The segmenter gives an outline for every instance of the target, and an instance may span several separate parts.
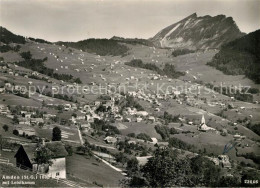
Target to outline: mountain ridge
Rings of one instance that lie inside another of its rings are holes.
[[[158,32],[155,36],[150,39],[156,46],[166,48],[180,48],[197,49],[220,48],[224,44],[241,37],[245,35],[245,34],[241,32],[232,17],[227,17],[224,15],[211,16],[207,15],[198,17],[195,12],[187,17],[165,28]]]

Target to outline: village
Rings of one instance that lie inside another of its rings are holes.
[[[184,158],[192,159],[197,156],[205,156],[221,169],[221,173],[228,177],[239,176],[239,168],[257,168],[257,163],[253,153],[259,154],[259,136],[246,126],[258,122],[259,104],[259,94],[252,95],[251,102],[239,100],[236,95],[230,96],[219,92],[210,87],[214,81],[208,79],[208,72],[203,70],[208,68],[204,63],[216,53],[215,49],[202,51],[172,58],[170,49],[163,49],[141,45],[125,45],[131,50],[127,56],[102,56],[79,49],[70,48],[64,45],[43,43],[26,38],[26,44],[21,47],[20,53],[9,52],[1,54],[2,58],[0,64],[0,128],[1,142],[0,163],[32,173],[43,175],[66,186],[84,187],[89,186],[119,186],[119,181],[130,177],[128,165],[132,159],[137,159],[139,166],[144,166],[153,155],[157,148],[172,148]],[[128,65],[136,61],[147,63],[151,62],[158,67],[164,67],[169,61],[176,62],[185,62],[179,67],[175,66],[186,74],[176,78],[148,69]],[[52,164],[45,164],[35,161],[35,152],[39,148],[45,148],[52,153],[50,160]],[[27,62],[34,61],[44,62],[41,68],[32,69],[23,65],[23,60]],[[195,62],[201,63],[196,70],[189,65]],[[58,132],[58,139],[53,137]],[[233,84],[232,78],[230,82],[225,84]],[[218,87],[223,82],[219,80]]]

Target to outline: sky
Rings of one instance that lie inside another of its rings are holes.
[[[0,25],[6,28],[12,32],[20,35],[37,38],[41,38],[52,42],[59,41],[77,41],[89,38],[109,38],[116,36],[131,38],[143,38],[147,39],[154,36],[158,32],[164,28],[196,12],[198,16],[202,16],[206,15],[215,16],[221,14],[232,17],[242,32],[248,33],[256,30],[260,28],[260,0],[0,0]]]

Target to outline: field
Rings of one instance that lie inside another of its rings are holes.
[[[98,162],[93,156],[91,159],[86,159],[84,156],[76,154],[72,154],[74,155],[72,156],[67,157],[67,172],[69,176],[73,176],[84,181],[90,182],[91,183],[96,182],[101,185],[105,187],[119,187],[120,179],[121,181],[124,177],[121,173],[116,171],[102,162]]]

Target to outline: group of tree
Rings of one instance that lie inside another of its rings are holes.
[[[175,58],[176,57],[182,55],[189,54],[190,53],[194,53],[195,51],[196,50],[184,49],[177,49],[173,51],[172,54]]]
[[[184,75],[184,73],[182,72],[176,71],[175,66],[171,64],[168,63],[164,64],[164,65],[163,69],[160,69],[156,64],[152,63],[143,63],[141,59],[134,59],[129,62],[124,63],[129,66],[142,68],[145,69],[151,70],[155,72],[160,75],[165,76],[165,75],[170,78],[177,78]]]
[[[130,179],[125,182],[128,186],[133,187],[164,187],[187,186],[191,187],[196,186],[205,186],[210,187],[223,186],[237,186],[241,185],[238,177],[222,177],[220,167],[217,166],[211,161],[205,157],[200,155],[192,158],[184,157],[180,157],[177,151],[169,148],[157,148],[154,152],[153,157],[149,158],[147,163],[143,166],[139,166],[137,159],[132,159],[127,162],[127,169]]]
[[[162,137],[162,140],[169,140],[167,139],[171,136],[170,135],[178,134],[178,131],[174,128],[169,128],[168,126],[164,126],[156,125],[155,128],[156,132]]]
[[[169,114],[166,110],[163,115],[164,116],[160,116],[162,117],[160,118],[164,120],[166,125],[169,123],[179,123],[180,122],[179,117],[180,119],[180,115],[175,115],[175,116],[171,114]]]
[[[117,41],[121,43],[131,44],[132,45],[139,45],[137,44],[141,45],[150,46],[154,46],[153,42],[150,41],[145,39],[131,38],[124,38],[115,36],[110,39],[113,40]]]
[[[246,124],[247,129],[248,128],[260,136],[260,123],[256,123],[254,124],[250,122],[249,124]]]
[[[84,40],[76,42],[59,42],[56,44],[61,45],[65,45],[66,47],[70,47],[78,49],[92,53],[95,53],[102,56],[108,55],[117,56],[123,56],[127,54],[128,48],[124,45],[120,44],[118,41],[111,39],[86,39],[88,40]]]
[[[13,46],[13,47],[9,45],[1,45],[0,48],[0,52],[3,53],[11,51],[18,52],[20,50],[21,46],[19,45]]]
[[[130,155],[134,153],[134,152],[139,153],[140,153],[140,157],[141,155],[146,156],[149,151],[150,153],[150,149],[148,149],[145,145],[138,143],[131,143],[127,142],[130,140],[125,139],[127,140],[121,141],[119,141],[116,145],[119,151],[123,152]],[[146,155],[142,155],[145,153],[146,153]]]
[[[120,134],[120,132],[117,128],[117,127],[111,125],[107,122],[103,120],[101,120],[95,119],[93,123],[91,123],[91,129],[92,127],[95,131],[100,132],[104,132],[108,133],[106,134],[107,136],[110,135]]]
[[[5,28],[0,26],[1,40],[1,42],[7,44],[14,43],[21,44],[25,44],[25,42],[26,42],[24,37],[22,36],[16,35],[9,31]]]
[[[85,143],[82,145],[77,147],[77,152],[81,154],[83,154],[90,157],[94,155],[93,154],[92,152],[90,143],[86,140],[85,139]]]
[[[223,46],[219,52],[213,57],[212,61],[208,62],[207,64],[214,67],[219,70],[226,74],[235,75],[244,75],[258,84],[260,83],[260,64],[259,66],[260,58],[260,49],[259,45],[260,41],[260,30],[256,31],[248,34],[242,37],[230,42]]]

